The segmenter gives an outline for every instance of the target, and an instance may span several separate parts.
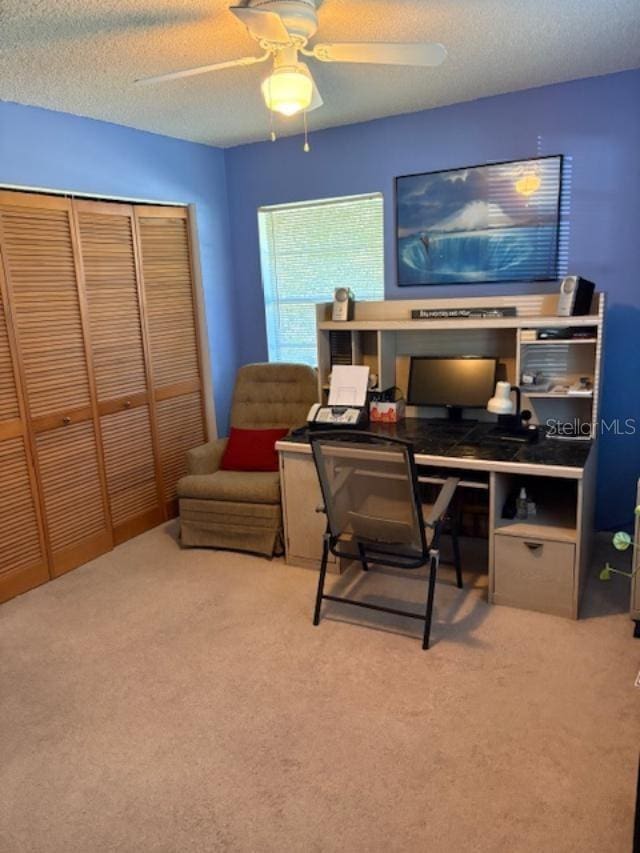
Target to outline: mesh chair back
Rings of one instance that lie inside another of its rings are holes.
[[[327,514],[329,532],[335,544],[340,542],[340,555],[358,558],[359,546],[363,546],[367,553],[421,559],[426,551],[425,535],[412,450],[409,444],[400,440],[383,438],[365,433],[317,433],[311,437],[313,451]]]

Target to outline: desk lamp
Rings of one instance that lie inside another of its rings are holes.
[[[487,411],[498,416],[498,422],[499,426],[507,430],[518,430],[522,428],[521,405],[521,392],[518,386],[511,386],[507,381],[498,381],[495,388],[494,395],[487,403]],[[517,399],[515,406],[511,396],[514,391]]]

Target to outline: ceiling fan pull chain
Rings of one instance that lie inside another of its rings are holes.
[[[304,144],[303,149],[305,153],[309,153],[310,149],[310,145],[308,139],[308,129],[307,116],[307,112],[305,109],[304,114]]]

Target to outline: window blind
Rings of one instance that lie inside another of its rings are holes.
[[[261,263],[270,361],[304,363],[315,366],[317,362],[315,324],[315,303],[331,301],[335,287],[349,286],[358,300],[380,300],[384,298],[383,200],[381,193],[262,208],[258,212]]]

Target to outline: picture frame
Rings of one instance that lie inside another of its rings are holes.
[[[397,283],[399,287],[462,284],[508,283],[557,280],[560,233],[563,157],[559,154],[398,176],[395,180],[395,219]]]

